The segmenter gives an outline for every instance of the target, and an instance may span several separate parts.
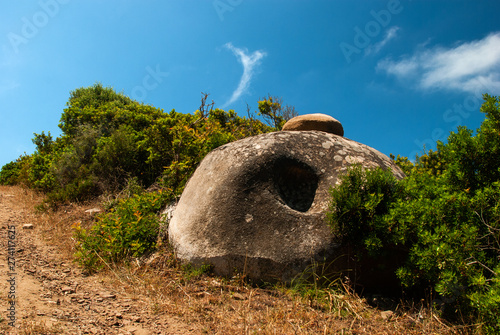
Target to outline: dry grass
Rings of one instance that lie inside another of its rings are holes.
[[[177,262],[172,251],[166,245],[163,250],[147,260],[133,262],[126,266],[111,265],[102,273],[95,275],[98,279],[120,286],[135,298],[136,302],[143,304],[152,314],[177,318],[184,321],[192,327],[194,333],[221,334],[472,334],[475,330],[449,324],[441,319],[422,303],[399,302],[396,307],[389,310],[370,306],[365,299],[338,285],[331,288],[319,288],[309,287],[306,295],[304,288],[284,286],[261,288],[247,284],[244,279],[238,277],[227,279],[188,271]],[[32,192],[13,187],[7,192],[18,195],[32,215],[33,224],[38,225],[48,243],[69,259],[74,252],[71,225],[77,221],[89,226],[93,218],[83,212],[93,207],[97,204],[69,204],[54,211],[32,212],[33,206],[41,202],[41,197]],[[27,323],[25,334],[45,334],[36,330],[45,331],[42,325]]]
[[[43,321],[38,322],[33,320],[22,320],[19,328],[20,334],[25,335],[47,335],[62,334],[65,333],[60,324],[52,325],[48,325]]]
[[[0,334],[17,335],[45,335],[64,334],[64,330],[62,329],[61,325],[48,325],[43,321],[26,320],[22,320],[19,326],[12,330],[12,327],[6,325],[0,326]]]
[[[453,334],[464,333],[463,329],[449,326],[423,307],[411,309],[399,308],[394,311],[384,311],[369,306],[363,299],[351,294],[343,294],[329,289],[324,292],[330,298],[320,303],[304,298],[292,289],[288,288],[263,289],[244,284],[237,278],[226,280],[205,275],[186,281],[182,272],[161,273],[151,268],[144,268],[131,275],[122,276],[132,279],[130,287],[148,293],[151,300],[151,309],[154,313],[175,315],[197,324],[200,331],[215,334],[239,333],[246,334],[384,334]]]

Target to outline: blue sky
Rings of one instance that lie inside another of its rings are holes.
[[[43,0],[39,1],[5,1],[0,16],[0,166],[24,154],[33,152],[32,134],[49,131],[55,136],[60,135],[58,123],[71,91],[100,82],[136,99],[163,109],[191,113],[199,107],[201,92],[209,93],[216,106],[245,115],[247,103],[256,111],[258,99],[269,94],[282,97],[286,104],[293,105],[300,114],[327,113],[342,122],[346,137],[367,144],[388,155],[392,153],[412,157],[426,147],[433,148],[436,140],[443,140],[460,124],[476,130],[485,116],[479,112],[482,92],[500,96],[500,2],[491,0],[477,1],[433,1],[385,0],[381,1],[165,0],[140,1],[136,0]]]

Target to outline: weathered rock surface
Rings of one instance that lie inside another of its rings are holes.
[[[344,132],[342,124],[334,118],[325,114],[318,113],[312,114],[301,115],[293,118],[286,122],[282,130],[285,131],[303,131],[316,130],[334,134],[336,135],[343,136]]]
[[[234,271],[243,272],[254,280],[272,281],[277,279],[287,281],[303,271],[311,262],[337,259],[341,252],[335,236],[325,222],[325,215],[330,199],[329,188],[337,183],[339,175],[351,164],[359,163],[368,168],[377,167],[390,168],[398,179],[405,176],[388,157],[370,147],[336,135],[319,131],[282,131],[248,138],[219,147],[206,156],[186,186],[169,226],[169,237],[180,259],[197,264],[211,264],[217,274],[232,275]]]

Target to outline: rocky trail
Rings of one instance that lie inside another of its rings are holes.
[[[177,334],[189,334],[190,327],[178,320],[161,318],[150,313],[147,298],[135,295],[131,296],[119,288],[96,276],[86,276],[68,259],[64,259],[55,247],[46,244],[41,237],[35,224],[30,221],[34,215],[20,203],[20,198],[4,189],[0,189],[0,318],[0,334]]]

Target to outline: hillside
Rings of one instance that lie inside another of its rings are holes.
[[[2,329],[10,332],[8,307],[16,317],[16,333],[45,334],[74,332],[89,333],[187,333],[231,334],[236,333],[278,334],[305,333],[446,333],[462,331],[497,334],[500,327],[500,234],[500,98],[485,94],[481,110],[486,118],[476,131],[463,127],[451,132],[446,143],[438,141],[436,150],[426,151],[414,161],[398,155],[386,160],[401,169],[407,177],[396,180],[389,169],[363,168],[351,161],[336,186],[325,184],[323,192],[328,205],[324,233],[332,233],[353,260],[385,266],[384,260],[397,249],[402,259],[390,270],[399,282],[390,285],[403,296],[402,301],[371,295],[357,297],[352,291],[362,292],[367,286],[342,276],[328,276],[325,271],[331,263],[313,264],[289,284],[252,286],[243,274],[229,279],[212,276],[210,264],[199,267],[181,263],[172,250],[161,215],[166,206],[178,201],[189,179],[207,154],[231,142],[279,131],[295,113],[293,108],[283,105],[280,99],[270,96],[258,102],[258,112],[241,117],[232,110],[215,109],[207,101],[208,94],[203,94],[200,108],[192,114],[184,114],[143,104],[100,84],[72,91],[60,119],[61,136],[53,139],[50,133],[34,134],[35,151],[3,166],[0,171],[3,236],[4,276]],[[238,270],[248,276],[244,266]]]
[[[275,287],[261,288],[250,286],[241,278],[225,279],[195,272],[177,265],[168,252],[158,253],[146,260],[116,267],[112,265],[98,274],[88,275],[71,260],[75,242],[72,238],[71,224],[78,221],[92,221],[91,215],[84,212],[97,204],[61,206],[58,210],[40,212],[33,208],[42,201],[42,197],[29,190],[18,187],[0,186],[0,221],[2,225],[0,256],[2,260],[0,282],[0,307],[2,311],[0,329],[1,334],[245,334],[462,334],[466,329],[447,325],[419,303],[412,306],[404,305],[377,297],[360,298],[340,288],[332,290]],[[11,228],[15,226],[15,296],[15,327],[10,327],[7,313],[8,277],[7,242]]]

